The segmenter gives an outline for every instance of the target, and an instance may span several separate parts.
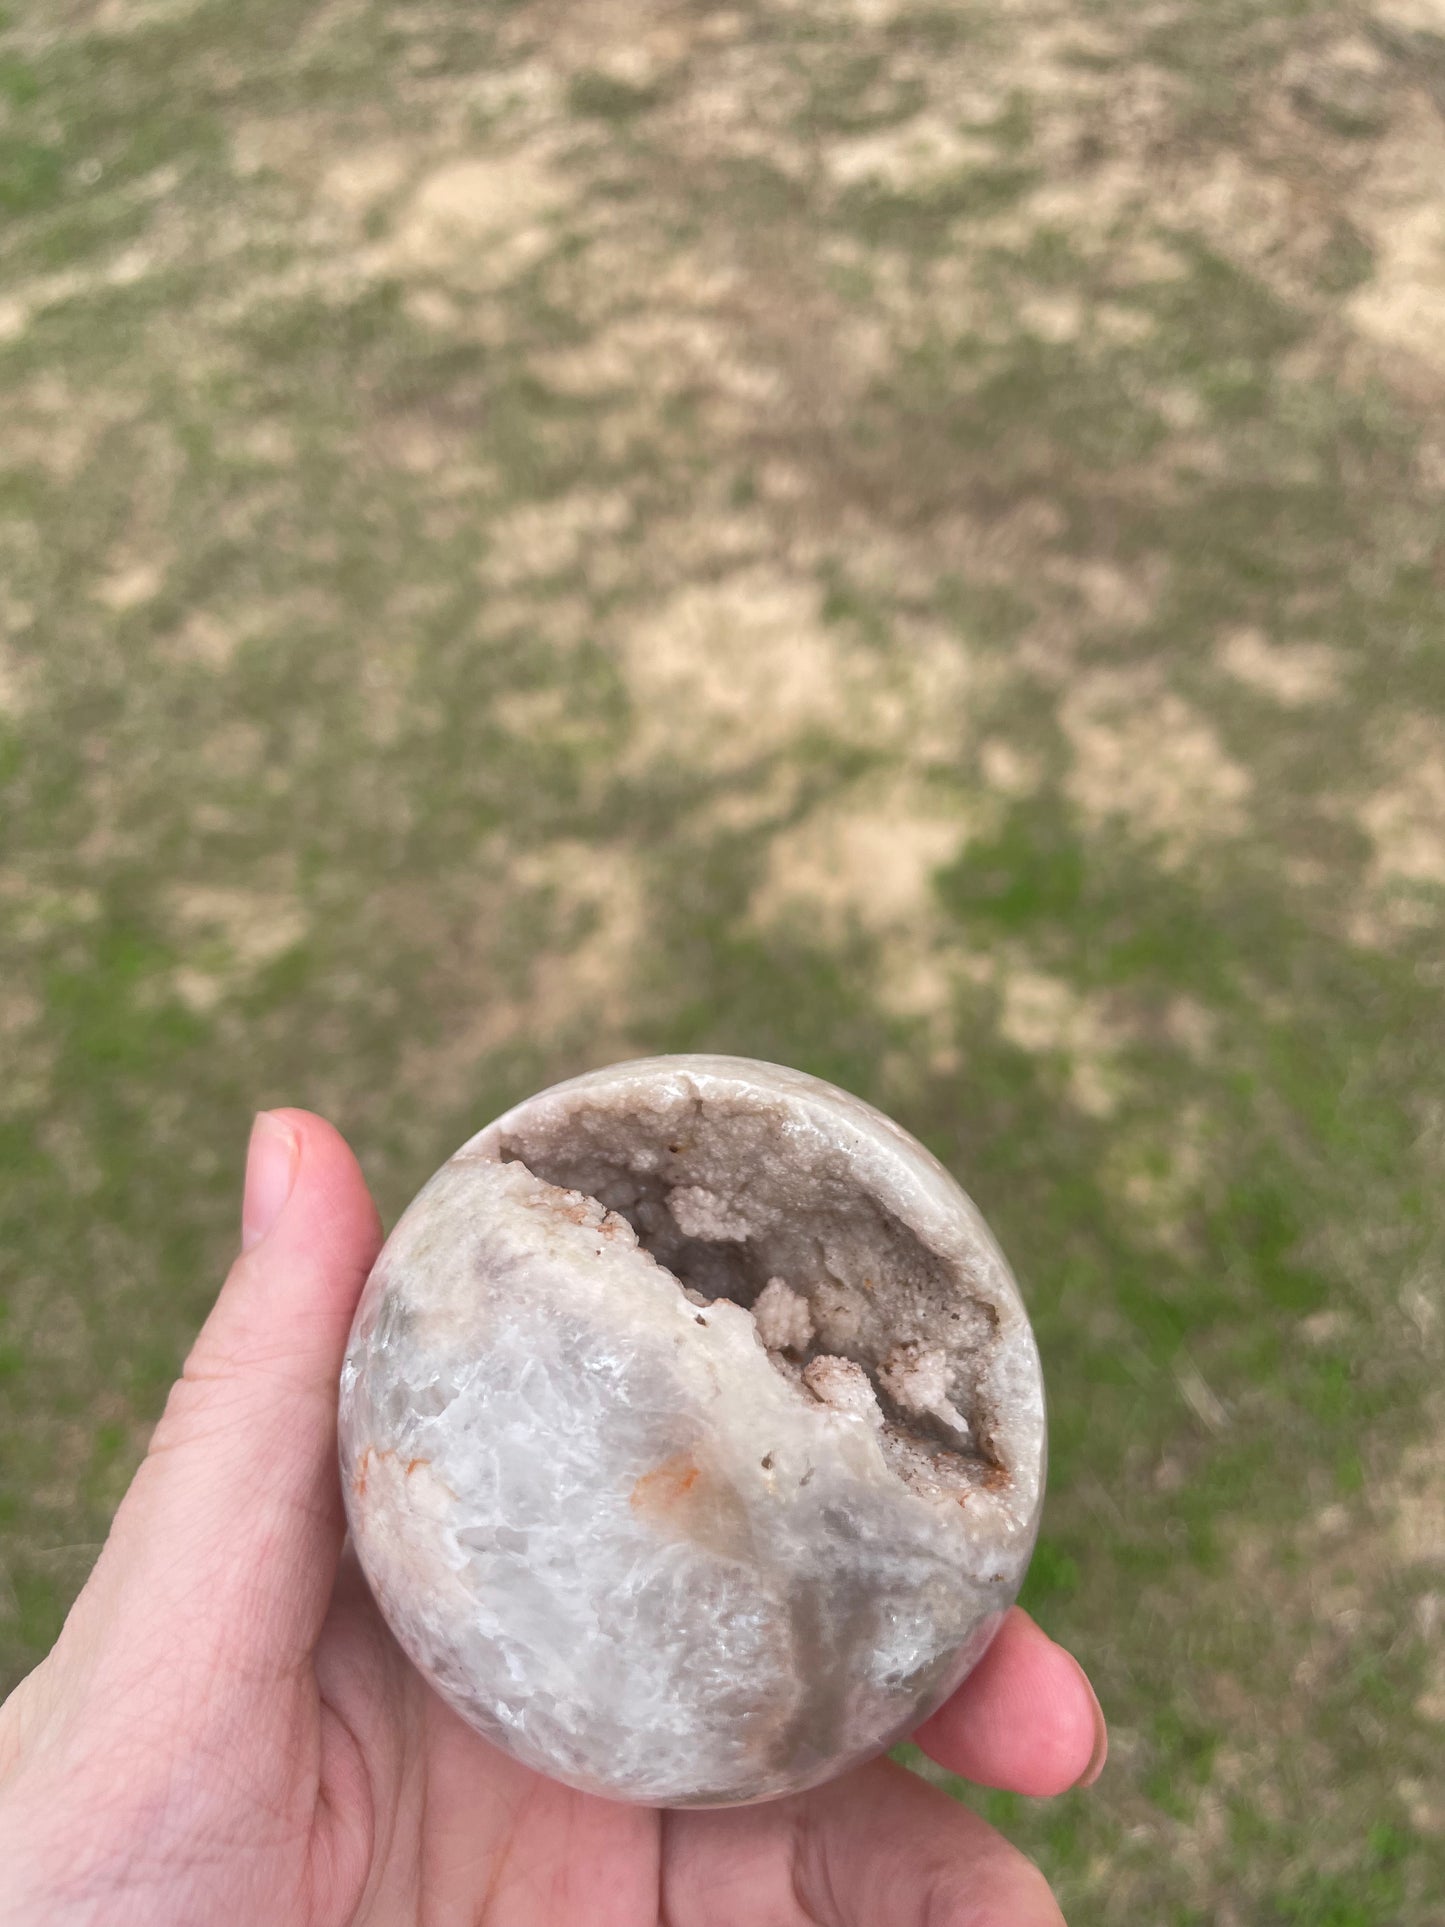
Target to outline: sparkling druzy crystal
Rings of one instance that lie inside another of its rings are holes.
[[[680,1806],[758,1801],[822,1781],[891,1745],[943,1701],[980,1656],[1019,1585],[1033,1544],[1044,1483],[1045,1423],[1038,1353],[1010,1271],[975,1207],[938,1163],[898,1126],[854,1097],[796,1071],[730,1057],[682,1056],[615,1065],[533,1096],[475,1136],[431,1180],[400,1220],[370,1276],[354,1325],[341,1385],[340,1444],[348,1511],[360,1558],[382,1610],[407,1653],[445,1699],[485,1736],[542,1773],[609,1797]]]

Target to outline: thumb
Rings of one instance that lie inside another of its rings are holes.
[[[303,1110],[282,1110],[258,1115],[251,1136],[242,1216],[243,1247],[177,1381],[77,1611],[77,1634],[123,1656],[146,1677],[196,1678],[193,1668],[241,1670],[255,1684],[303,1664],[319,1633],[331,1592],[344,1530],[335,1447],[337,1381],[354,1305],[381,1240],[378,1217],[355,1158],[335,1128]]]

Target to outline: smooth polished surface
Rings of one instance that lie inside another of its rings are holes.
[[[341,1455],[348,1510],[362,1564],[398,1640],[439,1691],[484,1734],[542,1772],[607,1796],[671,1805],[744,1803],[813,1785],[891,1744],[940,1704],[981,1654],[1024,1575],[1043,1497],[1045,1426],[1038,1358],[1012,1276],[977,1211],[943,1168],[898,1126],[849,1095],[795,1071],[731,1057],[672,1057],[616,1066],[540,1093],[479,1133],[442,1168],[403,1216],[376,1265],[358,1311],[341,1383]]]

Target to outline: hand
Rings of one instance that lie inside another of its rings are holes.
[[[335,1455],[335,1388],[353,1307],[380,1240],[379,1221],[354,1158],[332,1127],[301,1111],[259,1117],[248,1162],[241,1253],[191,1353],[95,1568],[51,1654],[0,1710],[0,1921],[7,1927],[503,1927],[1049,1927],[1061,1918],[1040,1874],[979,1819],[899,1767],[880,1761],[816,1791],[758,1808],[663,1814],[592,1799],[535,1776],[476,1736],[426,1687],[389,1636],[343,1546],[344,1525]],[[1104,1763],[1103,1719],[1079,1665],[1016,1610],[971,1678],[916,1737],[943,1766],[988,1784],[1043,1796],[1092,1779]]]

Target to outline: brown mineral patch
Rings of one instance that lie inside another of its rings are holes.
[[[518,1199],[522,1207],[586,1229],[592,1236],[606,1243],[621,1242],[625,1249],[635,1246],[636,1238],[627,1220],[603,1207],[597,1200],[581,1192],[550,1185],[544,1188],[523,1192]]]
[[[1149,670],[1106,670],[1080,675],[1065,693],[1058,714],[1075,756],[1065,788],[1086,817],[1096,821],[1122,817],[1137,834],[1155,843],[1166,864],[1178,864],[1210,841],[1240,833],[1247,821],[1243,805],[1252,787],[1248,773],[1227,754],[1207,719]]]
[[[1218,645],[1218,661],[1231,676],[1288,708],[1324,702],[1337,692],[1342,668],[1340,653],[1324,644],[1282,643],[1270,640],[1257,628],[1241,628],[1228,633]]]
[[[631,1510],[660,1533],[675,1534],[727,1558],[744,1555],[751,1536],[746,1512],[735,1490],[727,1482],[705,1472],[690,1449],[685,1448],[636,1481],[630,1493]]]
[[[675,1454],[652,1471],[639,1477],[632,1488],[629,1502],[634,1510],[655,1514],[670,1512],[693,1491],[702,1475],[691,1453],[684,1451]]]

